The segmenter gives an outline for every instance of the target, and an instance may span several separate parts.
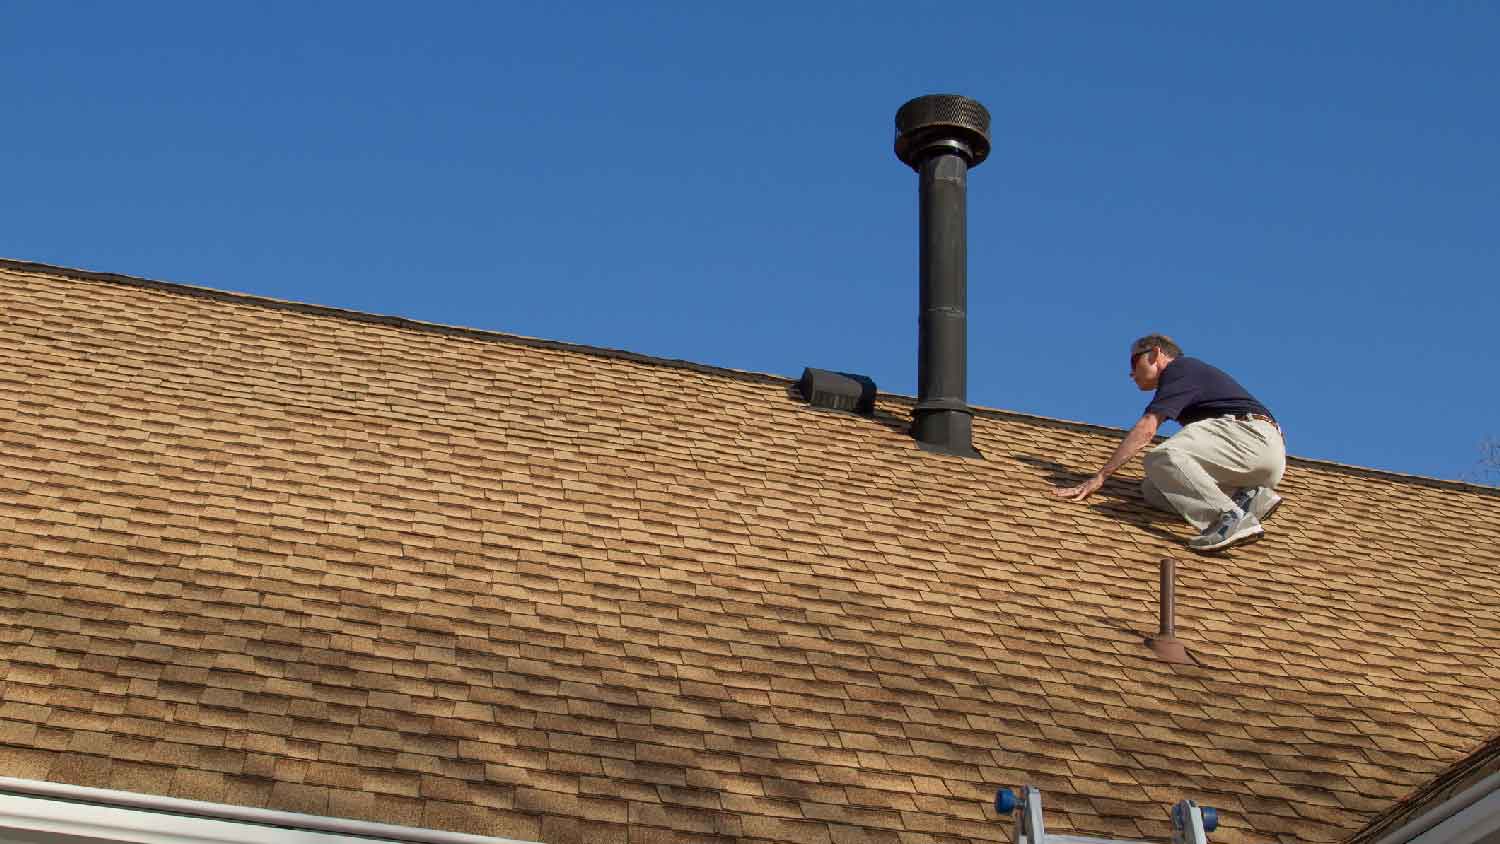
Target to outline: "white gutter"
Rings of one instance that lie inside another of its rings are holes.
[[[1500,841],[1500,791],[1495,791],[1414,839],[1411,844],[1480,844]]]
[[[37,841],[68,841],[72,836],[135,844],[370,844],[371,840],[407,844],[535,844],[539,843],[336,818],[252,808],[39,781],[0,777],[0,841],[6,840],[5,832],[22,830],[38,834]]]
[[[1442,841],[1450,844],[1477,841],[1486,834],[1500,831],[1500,771],[1490,775],[1380,838],[1375,844],[1411,844],[1420,840],[1424,844],[1437,844]],[[1451,819],[1454,823],[1438,830]]]

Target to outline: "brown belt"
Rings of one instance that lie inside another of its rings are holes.
[[[1230,414],[1229,417],[1239,421],[1264,421],[1271,424],[1285,440],[1285,432],[1274,418],[1262,414],[1247,413],[1243,414]]]

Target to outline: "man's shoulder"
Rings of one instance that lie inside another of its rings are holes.
[[[1200,359],[1188,356],[1181,356],[1172,360],[1163,371],[1163,376],[1188,377],[1206,372],[1215,371],[1213,367]]]
[[[1228,376],[1225,371],[1201,359],[1188,356],[1183,356],[1173,360],[1166,370],[1168,372],[1175,368],[1179,376]]]

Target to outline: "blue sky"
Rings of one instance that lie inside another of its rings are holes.
[[[1235,375],[1284,420],[1293,454],[1450,479],[1475,471],[1481,441],[1500,432],[1496,330],[1500,282],[1500,5],[1486,4],[931,3],[38,3],[1,2],[0,255],[610,347],[794,377],[807,365],[869,374],[888,392],[915,392],[917,180],[891,153],[893,112],[917,94],[955,91],[981,100],[993,114],[993,155],[970,175],[970,402],[1120,427],[1133,423],[1148,399],[1127,379],[1127,343],[1156,330]]]

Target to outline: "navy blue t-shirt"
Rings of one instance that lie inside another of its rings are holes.
[[[1164,419],[1175,419],[1184,426],[1204,419],[1227,414],[1258,414],[1272,416],[1269,410],[1226,373],[1198,359],[1184,356],[1174,359],[1161,373],[1157,391],[1144,413],[1156,413]]]

